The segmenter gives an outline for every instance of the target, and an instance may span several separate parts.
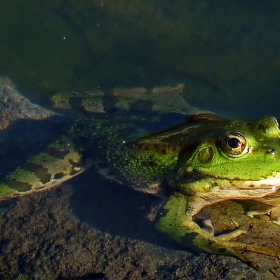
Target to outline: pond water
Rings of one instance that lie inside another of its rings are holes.
[[[75,1],[32,1],[24,2],[3,0],[1,4],[0,14],[2,23],[0,27],[1,40],[0,45],[0,73],[11,78],[15,83],[26,90],[26,94],[37,95],[48,95],[54,92],[67,89],[74,90],[103,88],[168,85],[180,82],[185,84],[184,96],[188,102],[205,110],[213,110],[227,116],[254,117],[264,114],[278,115],[278,104],[280,64],[279,38],[279,1],[270,1],[269,4],[263,1],[208,1],[204,0],[192,1],[118,1],[107,0]]]
[[[75,0],[15,1],[2,0],[0,4],[0,75],[11,79],[24,96],[44,107],[51,108],[49,101],[57,92],[75,91],[78,96],[80,92],[100,90],[111,95],[115,88],[136,88],[141,89],[166,88],[184,84],[183,90],[157,100],[148,95],[139,104],[137,117],[145,117],[152,101],[158,101],[162,109],[180,107],[180,112],[211,111],[229,118],[257,118],[263,115],[272,115],[280,119],[278,107],[280,88],[280,1],[263,1],[155,0],[151,1],[101,0],[79,1]],[[158,233],[147,217],[161,200],[146,194],[136,192],[101,177],[93,168],[64,186],[52,190],[2,202],[0,206],[1,241],[0,268],[1,279],[215,279],[236,279],[236,275],[248,279],[277,279],[280,274],[279,262],[274,263],[269,259],[264,261],[267,271],[257,272],[235,259],[223,256],[194,255]],[[19,152],[24,157],[37,150],[39,139],[44,138],[44,144],[66,127],[56,120],[45,127],[36,121],[18,123],[0,137],[3,150],[0,154],[5,158],[11,155],[15,158],[13,165],[20,159]],[[158,130],[182,121],[185,117],[180,114],[159,123]],[[240,209],[235,205],[227,205],[241,221]],[[13,148],[17,138],[25,147]],[[4,160],[0,165],[2,174],[7,166]],[[265,226],[265,220],[256,224]],[[46,129],[51,136],[42,133]],[[92,189],[92,181],[97,188]],[[71,127],[67,119],[67,128]],[[268,233],[264,238],[271,238]]]

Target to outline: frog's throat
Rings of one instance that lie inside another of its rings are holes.
[[[198,190],[192,195],[190,195],[188,199],[189,201],[188,205],[191,210],[190,216],[192,217],[205,207],[212,204],[217,203],[228,200],[248,200],[252,199],[261,203],[272,206],[279,205],[280,190],[280,173],[275,173],[273,177],[257,181],[231,180],[233,181],[225,180],[226,179],[208,178],[202,179],[200,183],[204,184],[204,189]]]
[[[279,195],[280,183],[280,177],[274,178],[266,179],[259,181],[243,181],[238,184],[235,180],[234,185],[230,184],[230,182],[216,182],[216,186],[212,187],[212,188],[205,192],[201,191],[196,192],[194,196],[190,197],[190,206],[192,210],[192,216],[199,212],[203,208],[208,205],[228,200],[248,200],[253,199],[254,201],[258,201],[273,206],[279,200],[271,199],[267,199],[267,197],[274,197]]]
[[[178,191],[190,197],[199,197],[207,201],[216,202],[232,199],[252,199],[261,198],[265,197],[269,195],[273,195],[277,192],[280,196],[280,172],[275,172],[272,176],[264,179],[258,180],[254,180],[228,179],[209,177],[201,178],[194,182],[186,182],[179,185],[175,187]]]

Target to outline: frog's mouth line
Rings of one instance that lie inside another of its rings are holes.
[[[275,191],[280,188],[280,172],[274,172],[272,176],[258,180],[256,180],[249,178],[244,179],[234,178],[230,179],[226,177],[216,176],[212,176],[208,174],[202,174],[200,171],[193,169],[190,171],[188,166],[185,166],[185,168],[181,167],[178,172],[186,183],[191,183],[197,181],[201,181],[206,180],[204,182],[211,181],[213,185],[217,184],[217,186],[226,190],[228,188],[246,189],[250,190],[257,189],[268,189],[272,191]]]
[[[224,183],[226,183],[223,185],[227,186],[236,187],[239,189],[270,189],[271,191],[275,191],[280,188],[280,172],[276,172],[273,176],[264,179],[258,180],[254,180],[249,178],[247,179],[238,179],[240,178],[231,179],[220,177],[209,176],[213,179]]]
[[[280,198],[280,172],[275,172],[269,177],[258,180],[248,179],[243,179],[235,178],[231,179],[224,177],[211,176],[198,171],[188,166],[182,166],[177,172],[177,176],[173,183],[174,183],[174,187],[184,194],[192,198],[194,204],[198,203],[202,208],[206,205],[221,201],[234,199],[241,200],[249,200],[247,199],[260,200],[265,199],[269,205],[279,204]],[[274,198],[268,200],[269,198]]]
[[[260,180],[244,179],[234,178],[236,179],[230,179],[223,177],[219,177],[206,175],[201,173],[196,170],[192,170],[192,172],[184,172],[181,167],[181,179],[183,179],[184,183],[188,184],[187,191],[188,194],[206,199],[207,200],[212,199],[216,200],[233,199],[235,198],[238,199],[261,198],[269,195],[273,195],[280,190],[280,172],[275,172],[272,176]],[[201,190],[197,189],[196,183],[192,186],[193,182],[201,182],[198,184],[204,185]]]

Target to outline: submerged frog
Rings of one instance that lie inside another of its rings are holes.
[[[94,116],[94,118],[82,118],[75,121],[65,134],[46,146],[42,152],[29,158],[26,162],[0,181],[0,199],[23,195],[53,187],[81,173],[93,163],[103,175],[134,189],[164,197],[165,201],[161,207],[156,219],[156,227],[178,242],[189,247],[211,253],[232,255],[257,268],[257,264],[251,262],[240,252],[249,251],[277,257],[279,252],[270,251],[266,248],[230,241],[234,238],[247,233],[246,231],[237,229],[227,233],[215,236],[211,220],[205,220],[201,226],[195,222],[194,216],[207,206],[227,200],[253,200],[270,207],[264,214],[269,212],[275,221],[280,201],[278,192],[280,187],[280,135],[279,126],[275,118],[266,116],[256,120],[231,120],[211,114],[203,113],[189,116],[184,122],[161,131],[145,135],[150,124],[161,122],[162,118],[149,111],[145,116],[135,115]],[[75,97],[74,103],[84,110],[85,106]],[[70,104],[66,99],[74,95],[63,96],[63,103]],[[257,211],[247,213],[254,216]]]

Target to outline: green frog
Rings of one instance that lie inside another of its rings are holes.
[[[216,203],[232,200],[249,200],[257,202],[268,207],[262,214],[257,210],[245,212],[254,219],[254,215],[269,214],[271,219],[277,222],[278,217],[280,178],[280,136],[279,125],[274,117],[265,116],[255,120],[231,120],[208,113],[200,113],[188,116],[186,120],[179,124],[156,132],[149,133],[158,123],[167,122],[167,118],[151,111],[139,114],[115,114],[111,116],[99,114],[94,110],[94,118],[84,117],[78,119],[59,137],[44,147],[40,153],[31,156],[26,162],[4,177],[0,183],[0,198],[5,199],[47,189],[58,185],[80,174],[90,166],[95,165],[99,172],[108,178],[136,190],[160,196],[165,199],[155,219],[156,227],[176,241],[188,247],[210,253],[231,255],[256,268],[259,266],[247,259],[241,252],[246,251],[277,257],[280,252],[231,240],[247,233],[245,230],[240,230],[236,221],[236,229],[229,232],[217,235],[211,220],[205,220],[200,224],[195,221],[194,216],[207,207]],[[75,93],[64,93],[53,98],[54,107],[65,109],[72,104],[84,114],[85,108],[95,104],[92,98],[87,104]]]

